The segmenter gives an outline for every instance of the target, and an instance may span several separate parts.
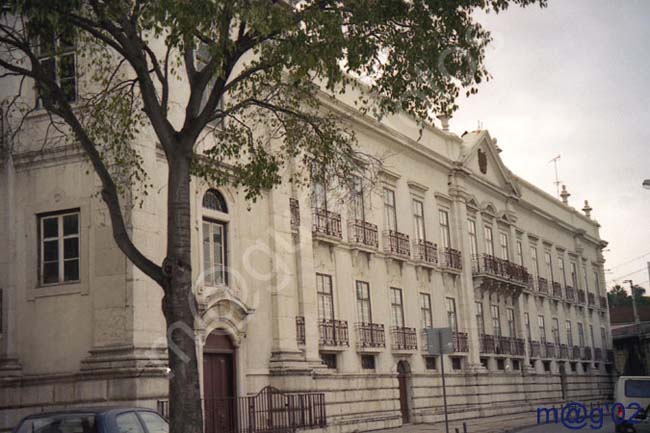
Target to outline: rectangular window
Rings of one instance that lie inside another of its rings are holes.
[[[35,44],[34,51],[36,54],[39,62],[49,77],[58,84],[65,96],[67,102],[74,102],[77,98],[76,60],[75,49],[75,43],[73,35],[57,34],[53,31],[39,28],[38,33],[33,39]],[[42,107],[42,97],[37,88],[37,105]]]
[[[533,246],[530,249],[531,256],[531,260],[533,267],[534,276],[535,278],[539,277],[539,264],[538,259],[537,248]]]
[[[448,324],[453,333],[458,331],[457,324],[457,320],[455,300],[454,298],[446,298],[447,310]]]
[[[577,266],[575,262],[570,262],[571,270],[571,281],[575,289],[578,289],[578,287]]]
[[[608,348],[607,339],[608,341],[607,337],[605,327],[601,327],[600,329],[601,339],[601,347],[602,349],[606,349]]]
[[[412,203],[413,207],[414,229],[415,240],[425,240],[426,238],[425,234],[424,215],[423,203],[419,200],[413,199]]]
[[[560,281],[566,288],[567,283],[564,260],[562,257],[558,257],[558,265],[559,275],[561,280]]]
[[[540,315],[538,317],[538,322],[539,334],[540,342],[544,343],[546,342],[546,338],[545,325],[544,316]]]
[[[520,266],[524,266],[523,248],[521,240],[517,240],[516,243],[516,248],[517,262]]]
[[[500,317],[500,313],[499,306],[497,305],[491,305],[491,313],[493,332],[495,336],[502,336]]]
[[[552,333],[554,342],[558,347],[560,344],[560,336],[559,323],[558,318],[552,318]]]
[[[375,368],[375,356],[373,355],[361,355],[361,363],[362,369],[374,370]]]
[[[577,324],[578,329],[579,345],[580,347],[584,347],[585,345],[584,330],[582,322]]]
[[[214,220],[204,219],[202,227],[203,229],[203,249],[204,271],[204,283],[208,286],[214,287],[226,284],[226,272],[227,268],[226,263],[226,224]]]
[[[468,230],[470,245],[470,251],[473,257],[478,256],[478,244],[477,239],[476,224],[474,220],[468,219]]]
[[[589,287],[588,274],[586,265],[584,265],[584,271],[585,289],[587,291],[589,291]]]
[[[500,250],[501,258],[505,260],[509,260],[509,252],[508,237],[507,233],[503,232],[499,232],[499,236]]]
[[[594,281],[595,293],[599,295],[600,295],[600,286],[599,275],[597,271],[595,269],[593,272],[594,277]]]
[[[565,323],[565,328],[567,343],[568,346],[571,347],[573,346],[572,323],[568,320]]]
[[[328,210],[327,191],[327,187],[323,181],[315,181],[312,185],[312,206],[317,209]]]
[[[365,221],[365,207],[364,194],[362,182],[361,178],[355,175],[352,179],[352,207],[353,219],[361,221]]]
[[[395,194],[394,191],[388,188],[383,188],[384,204],[384,209],[386,229],[388,230],[397,231],[397,226]]]
[[[483,305],[480,301],[475,303],[476,311],[476,316],[478,335],[484,335],[485,333],[484,315],[483,312]]]
[[[591,345],[593,347],[595,347],[595,338],[593,330],[593,325],[590,324],[589,326],[589,330]]]
[[[436,357],[430,356],[426,356],[425,358],[424,356],[425,362],[425,368],[428,370],[436,370]]]
[[[516,333],[515,317],[514,310],[513,308],[507,308],[506,313],[507,311],[507,320],[509,336],[514,338],[517,336]]]
[[[524,313],[524,322],[526,330],[526,336],[528,340],[528,341],[532,341],[531,327],[529,313]]]
[[[441,246],[444,248],[451,248],[450,232],[449,219],[449,213],[445,210],[439,210],[439,214],[441,235]]]
[[[322,353],[320,354],[322,362],[326,365],[328,369],[337,369],[337,355],[333,353]]]
[[[493,232],[491,227],[486,225],[485,227],[484,225],[484,236],[485,240],[486,254],[491,255],[489,256],[494,256]]]
[[[404,316],[403,305],[402,290],[398,288],[390,288],[391,308],[391,316],[393,327],[404,328]]]
[[[43,214],[38,216],[39,230],[39,262],[40,284],[45,285],[80,281],[80,215],[78,210],[55,213]]]
[[[371,306],[370,294],[369,289],[369,283],[362,281],[356,281],[357,315],[359,322],[364,323],[372,323]]]
[[[317,286],[318,308],[318,316],[320,320],[334,320],[334,305],[333,298],[332,277],[329,275],[316,273]]]
[[[432,327],[432,317],[431,298],[429,294],[425,293],[420,293],[420,298],[421,320],[421,324],[423,329],[430,328]]]
[[[553,270],[552,264],[552,260],[550,252],[546,251],[545,255],[546,275],[548,279],[550,285],[550,282],[554,281]]]

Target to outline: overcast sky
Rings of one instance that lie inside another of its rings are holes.
[[[549,8],[530,7],[525,9],[514,7],[499,15],[480,15],[479,20],[494,33],[495,42],[487,54],[487,65],[494,79],[480,86],[479,94],[460,100],[460,108],[451,121],[451,129],[457,133],[476,129],[479,121],[498,141],[504,161],[513,172],[555,195],[553,156],[562,155],[559,164],[560,178],[571,194],[570,205],[582,210],[585,198],[594,209],[592,215],[601,225],[601,237],[609,242],[605,267],[607,280],[630,278],[648,288],[648,271],[642,270],[650,259],[650,191],[641,187],[642,180],[650,177],[650,0],[549,0]]]

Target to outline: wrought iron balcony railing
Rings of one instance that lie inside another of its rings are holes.
[[[296,319],[296,332],[297,344],[300,345],[306,345],[305,320],[303,316],[297,316]]]
[[[400,256],[406,258],[410,257],[410,253],[409,236],[405,234],[391,230],[385,230],[383,234],[384,240],[384,249],[386,253],[393,255]]]
[[[601,296],[599,297],[600,301],[600,308],[603,309],[607,309],[607,298],[605,296]]]
[[[463,332],[454,332],[452,336],[454,345],[454,351],[458,353],[468,353],[469,349],[468,334]]]
[[[517,356],[523,356],[525,349],[525,340],[519,338],[499,336],[497,338],[496,353]]]
[[[554,358],[556,357],[555,344],[551,342],[545,342],[544,347],[543,345],[544,349],[543,357],[546,358]]]
[[[540,293],[549,294],[548,280],[542,277],[538,277],[538,290]]]
[[[588,305],[590,306],[594,306],[596,305],[595,294],[590,292],[589,292],[587,297],[588,301]]]
[[[441,252],[441,265],[448,268],[458,270],[462,270],[462,253],[458,250],[452,248],[446,247]]]
[[[480,354],[481,353],[485,353],[487,354],[496,353],[496,340],[494,335],[483,334],[479,336]]]
[[[385,347],[385,340],[384,325],[382,324],[358,322],[356,323],[357,337],[357,346],[365,348],[367,347],[374,348],[378,348]]]
[[[349,346],[349,342],[348,321],[338,320],[323,319],[319,321],[319,327],[320,345],[329,346]]]
[[[433,264],[438,264],[437,245],[431,242],[422,239],[414,240],[415,259],[426,263]]]
[[[528,273],[525,267],[518,265],[507,260],[501,259],[491,255],[484,254],[482,255],[473,257],[472,269],[474,274],[485,274],[516,283],[520,285],[528,285]]]
[[[597,361],[601,361],[602,359],[602,349],[600,348],[594,348],[594,360]]]
[[[574,360],[580,360],[581,356],[581,354],[580,347],[575,345],[572,348],[570,355],[570,358]]]
[[[313,213],[312,232],[316,235],[323,235],[340,239],[342,238],[341,223],[341,218],[340,214],[325,209],[317,208],[313,208]]]
[[[575,302],[576,296],[575,290],[574,288],[570,286],[566,286],[565,289],[565,294],[566,300],[571,302]]]
[[[586,302],[586,298],[585,291],[581,289],[578,289],[577,291],[577,295],[578,303],[583,304],[587,303]]]
[[[568,359],[569,357],[569,349],[567,345],[565,344],[560,344],[559,349],[559,358],[562,359]]]
[[[530,357],[535,358],[540,358],[541,356],[541,346],[540,342],[536,341],[530,341],[530,348],[529,346],[530,352]]]
[[[558,298],[562,298],[562,288],[560,283],[553,281],[552,284],[552,296]]]
[[[401,327],[391,327],[392,347],[393,350],[417,350],[417,332],[415,328]]]
[[[299,201],[294,198],[289,198],[290,216],[290,223],[292,230],[297,231],[300,225],[300,216]]]
[[[588,361],[592,360],[592,352],[591,347],[584,347],[582,351],[582,360]]]
[[[355,220],[349,222],[348,228],[349,234],[349,241],[353,243],[373,248],[378,248],[378,230],[376,225],[362,220],[355,219]]]

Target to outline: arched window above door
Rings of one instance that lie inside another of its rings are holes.
[[[203,208],[211,210],[220,211],[218,212],[228,213],[227,205],[225,199],[222,194],[218,191],[214,189],[209,189],[204,195],[202,200],[202,204]]]

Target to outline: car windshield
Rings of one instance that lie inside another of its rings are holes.
[[[95,422],[95,416],[88,414],[58,414],[56,415],[45,415],[42,417],[28,419],[22,422],[16,433],[97,433]]]

